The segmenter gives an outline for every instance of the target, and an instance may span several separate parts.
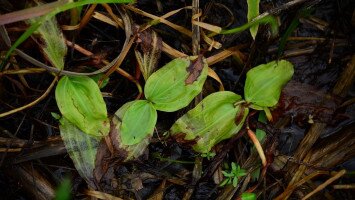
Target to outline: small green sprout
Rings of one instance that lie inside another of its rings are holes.
[[[208,159],[206,160],[209,160],[213,158],[216,154],[215,152],[206,152],[208,153],[203,153],[202,152],[201,157],[206,158]]]
[[[256,194],[254,193],[250,193],[244,192],[241,196],[241,200],[256,200]]]
[[[224,186],[228,184],[232,184],[235,188],[237,186],[238,182],[238,178],[246,175],[247,174],[245,170],[240,168],[241,167],[234,162],[232,162],[231,165],[231,172],[223,171],[222,172],[226,179],[220,184],[220,186]]]

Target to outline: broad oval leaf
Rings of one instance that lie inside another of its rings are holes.
[[[157,113],[154,107],[149,101],[145,100],[136,100],[129,104],[124,107],[120,112],[124,113],[123,114],[121,120],[120,132],[120,136],[122,140],[122,144],[127,145],[132,145],[136,144],[140,142],[148,136],[152,136],[157,119]]]
[[[82,178],[86,180],[86,181],[91,187],[95,186],[94,181],[94,176],[93,171],[95,167],[95,163],[98,146],[100,141],[97,137],[93,137],[83,132],[79,129],[73,124],[63,117],[62,117],[60,121],[60,133],[65,146],[68,153],[70,157],[73,161],[75,167]]]
[[[110,135],[109,133],[112,143],[113,147],[119,152],[119,155],[117,155],[118,159],[121,160],[125,161],[135,159],[142,155],[149,144],[150,138],[150,137],[153,133],[153,129],[151,133],[150,133],[143,139],[138,143],[133,145],[127,145],[123,144],[122,139],[122,135],[121,126],[123,117],[126,112],[135,101],[133,101],[125,104],[118,110],[116,112],[111,121],[112,129],[111,127]]]
[[[204,83],[207,77],[208,66],[207,65],[206,59],[201,56],[194,56],[192,57],[182,58],[178,58],[173,60],[157,71],[150,76],[147,81],[145,87],[145,95],[148,100],[151,101],[156,109],[161,111],[172,112],[180,109],[187,106],[193,99],[196,96],[201,92]]]
[[[211,94],[205,98],[193,109],[189,111],[183,116],[177,120],[170,130],[171,135],[179,141],[185,142],[191,141],[196,144],[192,146],[195,151],[202,153],[206,153],[210,151],[213,146],[223,140],[231,137],[240,130],[248,113],[248,108],[246,108],[241,104],[234,106],[235,103],[242,100],[241,96],[229,91],[224,91]]]
[[[75,77],[63,76],[60,80],[56,88],[55,94],[58,107],[63,116],[85,133],[89,134],[93,136],[101,137],[107,135],[110,129],[109,119],[108,121],[107,114],[106,105],[104,101],[98,86],[91,78],[83,76],[79,77]]]
[[[278,101],[283,87],[291,78],[294,72],[293,65],[289,62],[285,60],[278,61],[274,61],[264,64],[258,66],[248,71],[246,81],[245,88],[244,86],[245,99],[246,101],[262,107],[271,107],[276,105]]]

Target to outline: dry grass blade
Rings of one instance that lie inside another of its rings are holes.
[[[124,200],[122,199],[114,196],[103,192],[92,190],[87,190],[86,189],[85,194],[94,198],[108,200]]]
[[[183,57],[187,57],[188,55],[173,48],[166,43],[164,42],[162,42],[162,51],[169,55],[170,56],[174,58]]]
[[[35,105],[44,99],[50,92],[54,86],[58,78],[56,75],[55,77],[51,84],[47,89],[45,93],[40,96],[39,98],[32,102],[28,104],[18,108],[11,110],[7,112],[3,113],[0,114],[0,118],[16,113],[33,106]]]
[[[4,75],[17,74],[26,74],[41,73],[46,72],[46,70],[42,68],[24,68],[26,69],[12,70],[6,70],[2,72],[0,72],[0,76]]]
[[[87,11],[81,20],[79,24],[79,31],[81,31],[83,27],[85,27],[92,17],[93,13],[96,8],[97,4],[92,4]]]
[[[192,16],[191,24],[196,25],[202,28],[210,31],[216,33],[221,33],[219,32],[223,29],[221,27],[202,22],[195,20],[198,19],[202,14],[203,13],[199,13]]]
[[[213,49],[211,48],[220,49],[222,46],[222,44],[208,37],[204,32],[205,31],[201,31],[201,35],[205,42],[211,46],[209,47],[208,51],[210,51]]]
[[[292,185],[290,185],[286,188],[284,192],[274,199],[277,200],[283,200],[288,198],[288,196],[292,194],[294,190],[308,181],[320,175],[328,174],[328,172],[321,171],[317,171],[305,177],[296,183]]]
[[[244,47],[244,45],[238,45],[233,47],[232,47],[222,51],[214,55],[207,58],[207,62],[209,66],[210,66],[218,62],[222,61],[228,57],[234,55],[238,57],[241,61],[244,60],[245,60],[245,56],[238,50]]]
[[[322,184],[320,185],[315,189],[304,197],[301,199],[304,200],[308,199],[312,196],[318,192],[319,192],[325,188],[327,186],[341,177],[346,173],[346,170],[341,170],[332,177],[330,178]]]
[[[134,12],[143,16],[148,17],[164,24],[174,29],[187,36],[192,37],[192,32],[184,27],[177,25],[165,19],[166,18],[156,16],[134,7],[133,6],[125,5],[124,7]],[[155,24],[155,21],[154,22]]]
[[[220,88],[219,89],[220,91],[224,91],[224,87],[222,82],[221,80],[215,71],[209,67],[208,70],[208,76],[212,77],[214,79],[220,84]]]
[[[94,12],[93,17],[94,18],[108,24],[113,26],[117,28],[119,27],[124,28],[123,24],[120,25],[118,24],[113,20],[107,16],[102,14],[98,12]]]

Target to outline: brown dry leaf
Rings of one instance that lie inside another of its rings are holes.
[[[152,73],[153,73],[157,66],[157,64],[161,54],[162,44],[162,39],[153,31],[148,29],[138,34],[138,41],[140,45],[142,52],[142,53],[136,49],[135,50],[135,55],[139,65],[139,67],[142,73],[145,80],[147,80]]]
[[[191,62],[189,68],[188,66],[187,70],[189,73],[188,77],[186,78],[185,83],[186,85],[191,84],[197,80],[201,73],[204,67],[203,58],[202,54],[201,56],[200,54],[197,59]]]
[[[290,81],[285,87],[282,92],[278,105],[276,109],[272,110],[272,114],[275,119],[287,115],[292,115],[295,121],[301,123],[307,122],[311,116],[314,121],[323,122],[329,122],[333,119],[333,115],[337,108],[340,104],[340,100],[337,96],[329,94],[313,86],[306,84]]]

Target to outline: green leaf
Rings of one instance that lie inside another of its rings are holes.
[[[175,59],[167,64],[163,67],[151,75],[148,79],[145,86],[145,95],[148,100],[151,101],[156,109],[161,111],[172,112],[180,109],[187,106],[193,99],[196,96],[201,92],[204,83],[207,77],[207,65],[206,60],[200,56],[199,57],[193,56],[195,57],[179,58]]]
[[[234,103],[242,100],[241,96],[229,91],[223,91],[210,94],[204,99],[193,109],[177,120],[170,130],[171,135],[174,137],[184,137],[183,140],[193,140],[197,143],[192,146],[194,150],[201,153],[206,153],[210,151],[213,146],[223,140],[231,137],[239,131],[243,125],[244,120],[248,113],[248,108],[246,108],[241,104],[234,106]]]
[[[154,107],[149,101],[145,100],[136,100],[129,105],[124,112],[120,128],[122,141],[123,145],[132,145],[136,144],[140,142],[148,136],[152,136],[157,119],[157,113]]]
[[[235,188],[237,186],[238,182],[238,177],[234,177],[233,180],[232,184]]]
[[[244,192],[246,193],[242,193],[241,199],[244,200],[256,200],[256,194],[252,193],[248,193]]]
[[[250,22],[256,17],[259,15],[259,6],[260,0],[247,0],[248,8],[247,19],[248,17],[248,22]],[[258,30],[258,24],[255,25],[251,27],[250,28],[250,32],[254,40],[255,40],[256,35]]]
[[[40,35],[43,40],[44,45],[43,46],[43,51],[45,55],[55,68],[62,69],[64,68],[64,58],[67,52],[67,47],[64,40],[63,34],[60,30],[57,23],[55,18],[53,17],[43,22],[43,24],[37,29],[36,33],[40,34]],[[30,23],[33,24],[35,23],[35,20],[30,20]]]
[[[258,66],[248,71],[246,81],[245,88],[244,86],[245,99],[246,101],[254,104],[261,107],[272,107],[276,105],[279,99],[281,91],[283,87],[291,78],[294,72],[293,65],[289,62],[285,60],[278,61],[274,61],[264,64]]]
[[[226,180],[225,178],[225,180],[221,182],[219,186],[223,187],[224,186],[231,180],[227,178]]]
[[[264,130],[260,129],[256,129],[256,130],[255,134],[257,138],[260,142],[261,143],[262,143],[266,135],[266,132]],[[264,112],[260,112],[258,117],[258,121],[264,123],[266,123],[266,117]]]
[[[231,169],[232,171],[236,171],[237,170],[237,166],[235,162],[232,162],[231,165]]]
[[[60,121],[61,122],[60,126],[60,133],[65,146],[68,153],[70,157],[73,161],[75,167],[82,178],[86,180],[89,185],[94,185],[94,178],[93,171],[95,167],[95,164],[97,149],[99,145],[99,139],[91,136],[83,132],[79,129],[73,124],[63,117]]]
[[[61,117],[61,115],[57,113],[53,112],[51,112],[51,115],[54,119],[59,120]]]
[[[55,200],[70,200],[71,198],[71,189],[72,185],[70,180],[69,178],[65,178],[60,184],[56,190],[55,193]]]
[[[56,88],[55,94],[58,107],[63,116],[85,133],[98,137],[106,136],[110,130],[110,126],[109,121],[107,117],[106,105],[104,101],[98,86],[91,78],[83,76],[79,77],[75,77],[63,76],[60,80]]]
[[[149,136],[145,138],[138,143],[133,145],[127,145],[123,144],[122,139],[122,135],[121,126],[123,117],[128,109],[129,108],[130,108],[132,104],[136,102],[137,101],[133,101],[125,104],[118,109],[112,119],[112,124],[113,128],[111,130],[110,135],[112,142],[113,140],[113,145],[120,154],[123,154],[118,156],[119,157],[124,161],[135,159],[142,155],[149,144],[150,138]],[[153,135],[153,130],[152,132],[147,135]]]

